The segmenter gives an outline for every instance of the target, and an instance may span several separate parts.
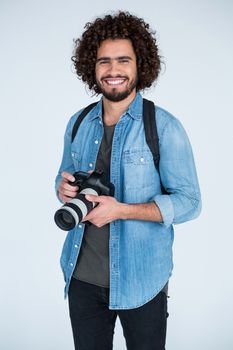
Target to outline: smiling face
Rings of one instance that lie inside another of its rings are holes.
[[[113,102],[121,101],[131,95],[136,96],[137,74],[136,56],[131,41],[127,39],[108,39],[103,41],[97,51],[97,55],[95,71],[96,75],[96,83],[104,97]]]

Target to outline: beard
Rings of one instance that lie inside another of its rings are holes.
[[[127,98],[137,86],[138,78],[136,77],[128,84],[130,85],[126,87],[124,91],[119,92],[116,87],[115,89],[114,86],[110,92],[108,92],[102,87],[98,81],[96,81],[96,84],[98,88],[102,94],[105,98],[112,102],[118,102],[123,100]]]

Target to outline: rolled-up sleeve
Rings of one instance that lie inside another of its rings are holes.
[[[166,227],[172,224],[178,224],[195,218],[200,214],[201,208],[201,198],[199,185],[196,170],[192,149],[187,135],[182,125],[179,120],[172,116],[166,124],[160,138],[160,163],[159,165],[161,181],[167,193],[167,194],[156,194],[153,199],[160,210],[163,219],[163,223]]]

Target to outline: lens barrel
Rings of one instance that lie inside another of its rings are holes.
[[[56,211],[54,218],[56,225],[61,229],[67,231],[71,230],[75,227],[76,223],[73,214],[68,211],[66,207],[62,207],[62,208]]]
[[[91,194],[98,195],[98,193],[92,189],[86,188],[86,189],[77,194],[78,195],[69,202],[64,204],[60,209],[55,212],[54,218],[56,225],[61,229],[67,231],[71,230],[82,221],[83,218],[94,208],[96,204],[93,202],[88,201],[85,197],[86,194]]]

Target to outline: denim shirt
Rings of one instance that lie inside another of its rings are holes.
[[[123,114],[116,125],[112,145],[110,180],[115,186],[115,198],[119,201],[125,203],[146,203],[154,201],[159,208],[163,219],[163,223],[138,220],[115,220],[110,225],[109,252],[110,288],[109,301],[109,309],[132,309],[143,305],[155,297],[164,286],[171,275],[173,267],[172,254],[172,248],[174,236],[173,224],[178,224],[195,218],[199,215],[201,208],[201,196],[191,147],[186,133],[179,120],[163,109],[156,105],[156,120],[159,140],[160,154],[160,175],[163,186],[168,194],[162,194],[159,175],[155,167],[151,152],[146,142],[142,114],[143,101],[141,94],[137,94],[127,111]],[[81,170],[86,172],[95,168],[96,159],[103,135],[102,98],[94,109],[84,118],[72,144],[71,139],[72,128],[82,110],[73,115],[68,123],[64,138],[64,152],[60,168],[56,180],[56,194],[61,180],[61,172],[66,171],[70,173]],[[81,223],[68,233],[64,243],[60,261],[65,281],[65,298],[67,295],[71,279],[79,253],[84,231],[84,224]]]

